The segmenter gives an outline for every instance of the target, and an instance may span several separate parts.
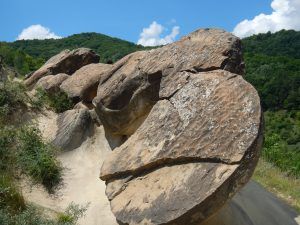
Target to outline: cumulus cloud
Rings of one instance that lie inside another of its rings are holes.
[[[24,40],[41,39],[56,39],[63,38],[50,31],[50,29],[41,25],[37,24],[38,25],[32,25],[22,30],[22,32],[18,35],[17,40]]]
[[[267,15],[263,13],[256,16],[251,20],[244,20],[241,22],[234,28],[233,33],[237,36],[241,37],[241,38],[253,35],[254,34],[270,32],[275,32],[284,29],[288,30],[289,29],[300,30],[300,0],[273,0],[271,4],[273,11],[271,14]]]
[[[140,44],[144,46],[152,46],[163,45],[168,44],[174,42],[175,38],[176,38],[180,31],[180,27],[178,26],[174,26],[172,29],[171,33],[163,37],[161,37],[162,33],[167,29],[160,24],[159,24],[155,21],[153,21],[148,28],[143,28],[143,30],[140,34],[140,38],[137,43],[138,44]]]

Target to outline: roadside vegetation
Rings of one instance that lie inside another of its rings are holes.
[[[293,176],[284,172],[280,169],[264,159],[265,158],[261,158],[257,166],[253,176],[254,180],[258,182],[262,185],[269,191],[275,194],[294,208],[300,213],[300,179]]]

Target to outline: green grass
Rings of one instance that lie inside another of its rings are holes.
[[[16,213],[24,209],[25,209],[25,204],[24,200],[11,176],[7,173],[1,172],[0,175],[0,209],[5,208],[10,212]]]
[[[39,130],[32,126],[23,126],[16,128],[17,127],[0,126],[0,171],[8,171],[16,175],[23,173],[31,177],[33,181],[44,185],[50,193],[59,183],[61,178],[62,168],[56,158],[56,149],[43,141]]]
[[[297,210],[300,214],[300,179],[293,176],[289,175],[270,163],[265,160],[261,158],[258,164],[254,173],[253,179],[260,183],[262,185],[269,191],[275,194]]]
[[[14,112],[15,112],[20,109],[26,108],[28,103],[30,102],[30,99],[26,93],[26,89],[24,85],[18,82],[13,82],[8,81],[4,82],[0,82],[0,123],[5,123],[9,122],[10,118]]]
[[[58,184],[61,180],[61,176],[62,168],[56,158],[56,150],[52,145],[48,144],[43,141],[39,130],[34,127],[24,126],[18,132],[18,143],[17,147],[19,150],[17,154],[17,162],[20,168],[36,182],[44,185],[50,193]]]
[[[49,218],[44,215],[44,211],[32,205],[28,205],[25,209],[16,213],[12,213],[5,208],[0,208],[0,224],[7,225],[76,225],[79,218],[83,216],[86,210],[86,208],[73,204],[71,204],[66,210],[65,212],[60,214],[57,218]],[[63,217],[69,219],[60,219],[62,214],[65,216]]]

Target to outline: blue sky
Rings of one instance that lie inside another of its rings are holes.
[[[161,30],[157,31],[154,35],[162,37],[171,33],[173,27],[178,27],[178,32],[173,35],[171,39],[176,39],[198,28],[205,27],[216,27],[225,29],[231,32],[238,24],[246,19],[250,20],[250,25],[246,22],[245,26],[239,28],[244,32],[253,33],[256,31],[242,30],[249,25],[258,26],[252,20],[258,15],[262,13],[270,15],[276,11],[271,3],[277,1],[277,8],[281,9],[285,2],[291,2],[298,6],[299,0],[224,0],[158,0],[107,0],[105,1],[99,0],[13,0],[1,0],[0,5],[1,12],[0,17],[0,41],[14,41],[22,31],[24,29],[32,25],[38,24],[47,28],[57,36],[64,37],[77,33],[86,32],[97,32],[131,41],[136,43],[139,39],[142,31],[155,21],[160,26]],[[152,30],[148,30],[151,34],[152,35]]]

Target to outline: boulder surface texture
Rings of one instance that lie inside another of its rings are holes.
[[[47,75],[55,75],[60,73],[64,73],[70,75],[83,66],[92,63],[98,63],[100,58],[95,52],[89,49],[85,48],[79,48],[71,51],[69,50],[65,50],[56,55],[51,58],[39,69],[32,74],[29,78],[25,80],[25,85],[30,87],[34,85],[39,79]]]
[[[262,120],[259,96],[254,88],[242,78],[243,66],[240,40],[231,34],[218,29],[200,29],[174,43],[152,50],[133,53],[116,62],[102,77],[106,77],[99,82],[97,94],[93,101],[97,114],[105,128],[107,134],[123,140],[110,154],[103,163],[100,178],[107,182],[106,194],[110,201],[112,211],[119,224],[146,224],[167,225],[198,224],[206,219],[220,208],[243,186],[249,181],[257,162],[262,143]]]

